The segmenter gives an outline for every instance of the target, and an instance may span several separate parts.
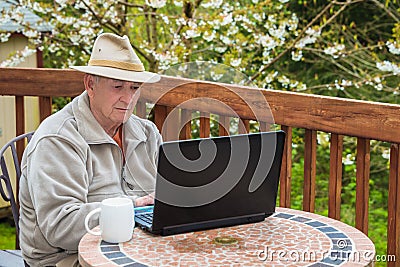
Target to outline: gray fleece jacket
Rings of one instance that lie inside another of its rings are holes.
[[[25,150],[22,161],[22,173],[20,181],[20,244],[24,258],[30,266],[53,266],[64,257],[77,252],[79,241],[86,232],[84,225],[85,216],[92,210],[100,206],[100,201],[106,198],[127,195],[133,199],[146,195],[154,191],[158,148],[161,142],[161,137],[155,125],[151,122],[132,115],[123,126],[123,143],[126,161],[124,165],[122,151],[115,141],[107,134],[96,120],[90,111],[88,95],[84,92],[61,110],[44,120],[35,133],[31,141]],[[94,221],[92,227],[98,222]]]

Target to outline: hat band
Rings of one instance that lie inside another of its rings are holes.
[[[90,66],[96,66],[111,67],[126,70],[132,71],[136,71],[140,72],[145,70],[143,65],[142,64],[138,64],[126,62],[115,61],[111,60],[91,59],[88,64]]]

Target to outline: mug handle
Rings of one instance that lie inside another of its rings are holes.
[[[101,230],[96,232],[96,231],[91,230],[88,225],[90,218],[91,217],[95,214],[100,212],[101,210],[101,208],[97,208],[93,210],[86,216],[85,221],[85,228],[87,232],[93,235],[99,236],[100,234],[101,236]]]

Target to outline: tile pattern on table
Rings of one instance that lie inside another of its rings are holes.
[[[360,243],[364,248],[376,253],[373,244],[367,237],[357,230],[340,222],[311,213],[298,212],[291,209],[277,208],[277,212],[263,222],[209,230],[170,236],[155,236],[136,228],[132,241],[119,244],[112,244],[104,242],[95,245],[100,249],[98,257],[85,257],[85,261],[98,261],[93,266],[104,266],[105,262],[112,262],[121,266],[262,266],[331,266],[348,265],[349,256],[356,248],[356,243],[364,237],[365,241]],[[228,245],[222,245],[215,242],[216,237],[232,237],[238,242]],[[86,235],[80,245],[80,253],[85,253],[85,247],[95,246]],[[368,262],[357,262],[358,266],[367,266]],[[357,238],[357,242],[352,239]],[[342,231],[344,227],[346,232]]]
[[[164,237],[153,236],[141,230],[135,230],[135,234],[134,238],[131,242],[123,244],[123,251],[138,262],[150,266],[154,266],[149,260],[153,261],[156,260],[158,266],[262,266],[268,264],[272,265],[275,256],[270,254],[280,251],[291,251],[316,250],[327,251],[331,246],[330,240],[324,234],[310,226],[277,217],[270,217],[272,218],[258,224],[249,224],[209,230]],[[222,245],[214,242],[216,237],[231,237],[237,240],[237,243],[229,245]],[[302,262],[296,262],[296,266],[306,266],[310,264],[309,260]],[[286,266],[286,262],[276,262],[277,265]],[[271,251],[272,246],[274,250]]]
[[[301,221],[306,224],[314,227],[325,234],[331,241],[331,248],[323,259],[319,262],[309,265],[314,267],[319,266],[337,266],[341,265],[346,266],[371,266],[375,257],[375,247],[371,240],[363,233],[355,228],[348,225],[342,222],[326,217],[313,213],[284,208],[277,208],[278,213],[277,213],[272,216],[280,217],[284,217],[287,219],[297,221]],[[302,217],[305,217],[309,220],[302,219]]]

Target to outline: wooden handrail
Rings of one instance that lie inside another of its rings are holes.
[[[215,105],[215,103],[199,102],[197,108],[205,112],[231,116],[235,115],[243,119],[257,119],[255,115],[260,115],[258,120],[298,128],[308,129],[395,143],[400,143],[400,106],[398,105],[346,99],[280,91],[264,90],[255,90],[255,88],[225,84],[209,83],[163,76],[159,83],[144,85],[142,92],[143,98],[153,103],[163,106],[174,107],[196,97],[205,97],[225,103],[232,110]],[[13,68],[0,68],[0,95],[29,96],[77,96],[83,91],[83,74],[74,70]],[[260,101],[260,91],[266,100]],[[270,106],[273,117],[267,112]],[[247,104],[251,103],[251,109]]]
[[[228,135],[231,116],[239,120],[238,133],[248,132],[251,120],[257,121],[261,131],[268,131],[272,125],[278,125],[287,133],[280,179],[280,206],[290,207],[291,172],[292,162],[292,130],[297,127],[305,130],[304,180],[303,209],[313,212],[315,205],[317,130],[331,134],[330,147],[329,208],[328,216],[340,220],[343,136],[357,137],[356,202],[355,223],[357,228],[368,235],[368,217],[370,150],[370,140],[384,141],[391,143],[387,232],[388,236],[387,255],[396,255],[397,262],[388,263],[388,266],[400,266],[400,127],[400,105],[396,105],[280,91],[266,90],[249,87],[162,76],[160,82],[152,84],[145,84],[141,91],[141,98],[136,108],[136,114],[141,117],[146,117],[148,110],[146,104],[155,104],[151,113],[155,123],[162,132],[166,140],[191,138],[191,121],[192,111],[200,112],[199,122],[200,126],[199,136],[206,137],[210,135],[210,123],[218,123],[220,135]],[[42,69],[0,68],[0,95],[16,95],[17,133],[23,131],[23,96],[53,97],[58,96],[78,96],[83,90],[83,74],[74,70]],[[41,119],[49,115],[51,106],[47,104],[41,107]],[[209,115],[218,114],[217,122]]]

